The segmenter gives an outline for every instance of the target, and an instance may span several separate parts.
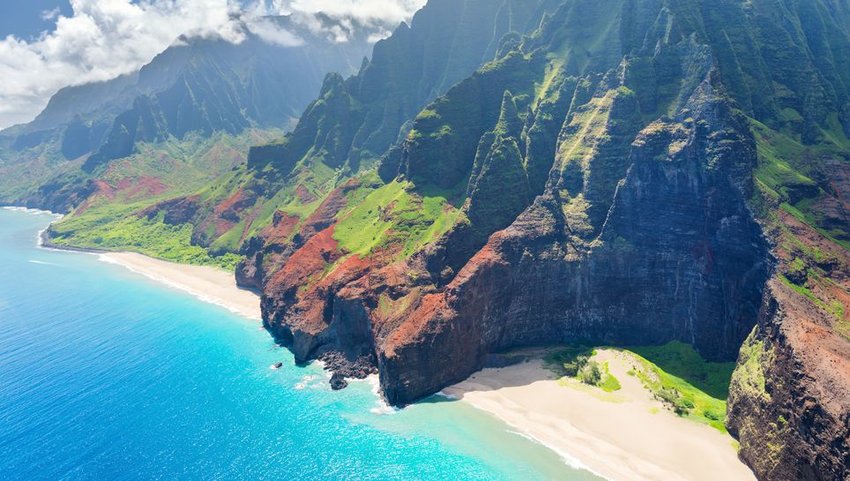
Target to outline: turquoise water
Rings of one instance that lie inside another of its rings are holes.
[[[259,324],[149,281],[118,266],[102,263],[94,255],[41,250],[35,246],[36,233],[52,219],[49,215],[0,209],[0,480],[28,480],[218,479],[225,480],[553,480],[586,481],[599,479],[568,467],[552,452],[511,432],[505,425],[461,403],[432,400],[392,414],[384,413],[369,383],[357,383],[343,392],[331,392],[324,373],[316,367],[297,368],[286,350],[278,348]],[[281,370],[268,369],[276,360],[285,362]]]

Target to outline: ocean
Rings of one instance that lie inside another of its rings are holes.
[[[260,324],[158,284],[117,265],[101,262],[97,255],[54,251],[36,247],[37,235],[53,218],[50,214],[0,208],[0,480],[64,480],[522,480],[594,481],[600,478],[570,466],[555,453],[511,431],[505,424],[462,403],[437,396],[399,411],[383,406],[371,382],[356,382],[341,392],[332,392],[320,366],[295,367],[290,352],[277,346]],[[284,362],[280,370],[269,369],[275,362]]]

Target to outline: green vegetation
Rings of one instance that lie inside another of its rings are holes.
[[[191,245],[193,226],[168,226],[159,221],[139,218],[136,214],[162,201],[195,193],[218,177],[233,178],[239,170],[237,164],[243,160],[251,143],[266,141],[281,133],[277,130],[250,130],[236,136],[218,132],[208,139],[194,133],[181,140],[172,139],[156,144],[143,143],[138,145],[139,153],[110,163],[110,168],[101,175],[103,186],[96,197],[89,199],[87,207],[71,214],[55,226],[54,230],[58,233],[57,244],[74,247],[135,251],[172,261],[228,267],[235,265],[239,256],[232,255],[220,257],[208,255],[205,248]],[[239,249],[237,245],[231,248],[212,249],[218,252],[234,252]],[[172,242],[165,239],[170,232],[179,237]]]
[[[621,390],[621,385],[618,379],[611,373],[607,362],[601,364],[597,361],[592,359],[596,354],[595,350],[582,346],[574,346],[560,349],[547,355],[544,362],[547,367],[561,377],[574,378],[585,384],[598,387],[609,393]]]
[[[247,197],[253,200],[253,204],[241,214],[238,222],[217,238],[211,233],[207,239],[214,251],[238,251],[243,241],[256,235],[263,229],[271,224],[276,210],[305,219],[315,211],[340,180],[340,173],[319,161],[315,161],[301,167],[294,176],[281,183],[273,177],[278,173],[269,165],[266,172],[256,172],[243,166],[236,170],[229,176],[207,187],[199,193],[201,198],[206,205],[219,205],[239,190]],[[300,197],[299,192],[308,194],[306,198]]]
[[[786,200],[798,195],[797,192],[812,188],[817,189],[817,183],[804,173],[806,169],[802,163],[807,148],[793,139],[770,129],[766,125],[754,120],[751,123],[756,137],[759,160],[759,165],[755,172],[756,179],[774,193],[779,198]]]
[[[706,362],[690,345],[679,342],[672,342],[661,346],[637,347],[631,347],[627,350],[642,357],[670,375],[683,379],[698,389],[715,398],[724,399],[728,396],[729,383],[735,364],[734,362],[722,363],[714,363]]]
[[[560,167],[562,171],[573,163],[577,163],[580,170],[585,171],[590,167],[586,164],[596,150],[598,144],[606,139],[606,131],[613,101],[617,94],[617,90],[612,90],[602,97],[592,98],[589,103],[573,113],[566,131],[574,134],[562,140],[557,157],[561,162]]]
[[[780,250],[788,253],[780,273],[780,280],[788,287],[820,308],[825,313],[832,316],[835,331],[850,339],[850,320],[846,316],[844,304],[834,299],[822,298],[824,292],[837,287],[830,277],[828,266],[842,265],[841,260],[798,235],[781,220],[780,211],[787,213],[831,242],[850,250],[850,238],[843,227],[825,218],[824,207],[837,200],[828,198],[834,194],[823,189],[835,190],[835,185],[821,186],[814,178],[822,179],[829,176],[827,160],[833,161],[848,157],[843,152],[847,140],[833,118],[831,129],[823,131],[822,141],[812,145],[804,145],[790,133],[776,131],[752,119],[751,123],[758,147],[759,165],[755,173],[758,190],[752,201],[768,230],[774,234]],[[785,113],[789,118],[794,117],[790,111]]]
[[[769,400],[770,396],[766,390],[765,368],[764,363],[771,360],[772,352],[766,350],[764,342],[757,339],[756,335],[757,329],[755,327],[743,345],[740,351],[740,362],[731,379],[731,385],[737,390],[739,390],[754,398],[759,399]]]
[[[672,342],[662,346],[632,347],[621,350],[634,359],[634,366],[627,374],[637,377],[653,395],[680,416],[709,425],[725,433],[726,400],[735,363],[712,363],[704,361],[691,346],[678,342]],[[551,353],[544,359],[546,367],[560,376],[578,379],[584,383],[599,387],[607,392],[613,392],[621,389],[620,381],[610,373],[608,363],[595,362],[596,350],[583,346],[570,346]]]
[[[334,237],[347,252],[362,256],[367,256],[377,249],[394,246],[400,249],[397,256],[401,258],[408,257],[425,245],[435,240],[463,217],[460,211],[452,206],[444,195],[438,194],[422,195],[415,190],[412,183],[405,181],[394,181],[373,190],[367,188],[359,189],[351,195],[350,208],[339,215],[340,220],[335,228]]]
[[[602,389],[607,392],[611,393],[612,392],[619,391],[622,387],[618,379],[614,375],[610,373],[609,365],[608,361],[603,364],[603,370],[602,377],[598,385]]]
[[[759,164],[755,172],[755,179],[764,198],[754,200],[757,205],[766,203],[780,208],[802,222],[810,226],[826,238],[849,250],[848,234],[841,229],[825,227],[826,223],[818,202],[830,194],[812,178],[824,175],[827,169],[824,159],[839,159],[844,157],[844,142],[843,133],[834,133],[831,137],[833,141],[820,143],[812,146],[806,145],[786,134],[773,130],[761,123],[751,119],[751,124],[757,143]],[[771,212],[765,212],[762,205],[762,216],[769,216]]]
[[[165,224],[160,217],[149,219],[135,215],[132,206],[128,207],[111,206],[102,210],[98,216],[75,216],[53,226],[51,230],[53,243],[60,246],[120,251],[132,251],[169,261],[189,264],[214,266],[230,270],[234,269],[241,257],[235,254],[227,254],[217,257],[211,256],[206,249],[191,244],[192,226],[188,224],[173,226]]]
[[[705,423],[725,433],[726,400],[735,363],[715,363],[707,362],[689,345],[678,342],[672,342],[663,346],[633,347],[624,350],[633,354],[638,364],[634,367],[635,374],[650,391],[660,400],[669,406],[679,415],[696,421]]]

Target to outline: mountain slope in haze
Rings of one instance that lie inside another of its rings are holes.
[[[109,162],[139,153],[141,144],[161,144],[169,141],[184,142],[188,137],[210,138],[215,132],[236,136],[253,129],[282,129],[288,127],[315,95],[328,72],[353,72],[372,48],[369,40],[370,30],[357,24],[318,15],[316,21],[326,27],[346,25],[350,39],[337,43],[320,30],[314,31],[289,17],[262,18],[264,29],[287,33],[291,44],[270,43],[246,28],[246,39],[239,45],[215,39],[182,39],[136,73],[105,82],[64,89],[56,94],[45,109],[32,123],[0,132],[0,169],[28,174],[14,179],[7,178],[0,186],[0,199],[5,202],[47,206],[63,212],[92,193],[90,181],[106,168]],[[38,186],[62,186],[55,192]]]
[[[318,98],[305,111],[294,130],[280,142],[252,149],[247,166],[223,178],[203,191],[179,201],[162,204],[165,210],[179,210],[184,214],[175,216],[194,225],[192,238],[195,243],[209,247],[216,254],[239,251],[257,255],[251,248],[259,243],[250,240],[271,224],[278,212],[305,221],[334,188],[361,170],[370,168],[403,136],[419,109],[458,80],[470,74],[483,63],[493,58],[503,41],[514,42],[520,33],[534,29],[556,2],[549,0],[512,0],[508,1],[472,0],[461,1],[433,0],[417,13],[409,26],[403,24],[387,39],[377,43],[370,61],[364,64],[358,74],[346,79],[339,75],[328,75]]]

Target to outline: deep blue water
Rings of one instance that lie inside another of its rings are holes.
[[[378,400],[368,383],[356,383],[345,391],[332,393],[319,367],[296,368],[288,351],[278,348],[259,324],[152,282],[121,267],[104,263],[93,255],[52,251],[36,248],[36,234],[52,219],[49,215],[0,209],[0,480],[124,480],[150,479],[257,480],[549,480],[590,481],[598,478],[569,468],[552,452],[513,433],[502,423],[459,402],[425,402],[392,414],[377,412]],[[276,360],[285,362],[281,370],[268,369]]]

